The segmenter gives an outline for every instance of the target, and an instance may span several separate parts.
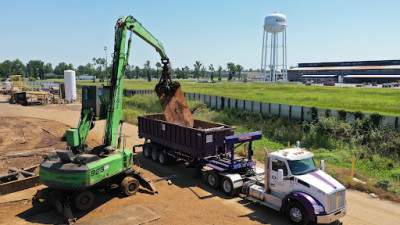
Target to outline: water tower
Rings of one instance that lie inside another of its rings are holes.
[[[262,49],[261,66],[261,70],[260,83],[265,82],[268,74],[268,83],[274,83],[277,81],[287,82],[287,60],[286,37],[286,16],[282,14],[276,13],[266,15],[264,23],[263,42]]]

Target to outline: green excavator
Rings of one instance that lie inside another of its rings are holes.
[[[40,182],[49,187],[38,192],[34,198],[34,202],[46,200],[52,202],[60,213],[64,214],[70,222],[75,221],[71,207],[81,211],[89,210],[95,201],[92,189],[101,188],[115,184],[119,185],[122,193],[128,196],[135,194],[141,185],[154,193],[158,192],[150,181],[133,168],[134,162],[133,157],[134,150],[124,150],[122,130],[123,125],[122,116],[122,103],[124,76],[128,62],[133,33],[155,48],[161,57],[163,65],[163,72],[159,82],[156,86],[156,91],[162,101],[163,108],[171,112],[175,110],[170,108],[171,99],[176,99],[175,95],[183,95],[179,83],[171,81],[169,73],[170,69],[169,62],[162,43],[153,36],[133,17],[129,15],[118,19],[115,28],[115,40],[110,85],[104,86],[82,86],[82,108],[78,128],[66,130],[67,150],[56,150],[45,159],[40,165],[39,176]],[[94,121],[106,118],[105,132],[102,144],[93,148],[89,148],[86,143],[89,132],[94,126]],[[180,110],[186,113],[189,109],[183,96],[183,109],[180,103]],[[126,44],[127,34],[130,30],[130,36]]]

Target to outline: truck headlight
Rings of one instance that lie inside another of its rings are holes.
[[[320,213],[324,212],[324,207],[320,205],[313,205],[314,210],[316,213]]]

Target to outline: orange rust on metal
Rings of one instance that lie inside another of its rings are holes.
[[[165,87],[157,88],[156,86],[156,92],[160,100],[167,123],[168,122],[176,124],[187,127],[193,127],[194,123],[194,120],[189,107],[185,98],[179,82],[173,82],[171,90],[166,90]]]
[[[38,186],[40,183],[38,174],[34,176],[28,177],[5,183],[0,184],[0,195],[3,195],[19,191],[33,187]],[[22,170],[24,171],[32,173],[35,171],[38,166],[39,165],[35,165],[24,169]]]
[[[137,173],[137,177],[141,185],[146,188],[154,194],[158,194],[158,191],[151,180],[149,179],[144,175],[140,173]]]
[[[1,184],[0,187],[0,195],[3,195],[19,191],[39,185],[39,177],[37,174],[37,176],[25,178],[21,180],[17,180]]]

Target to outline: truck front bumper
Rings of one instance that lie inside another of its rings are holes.
[[[347,213],[347,204],[345,207],[341,209],[330,214],[325,215],[317,216],[317,224],[329,224],[333,222],[346,215]]]

